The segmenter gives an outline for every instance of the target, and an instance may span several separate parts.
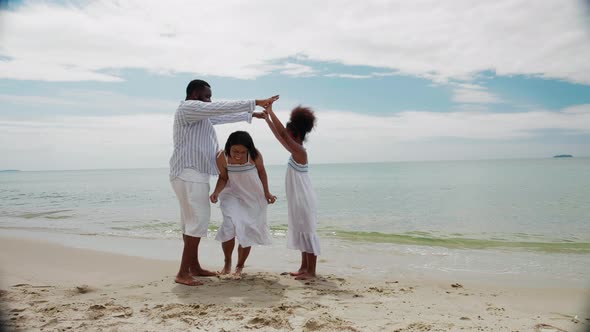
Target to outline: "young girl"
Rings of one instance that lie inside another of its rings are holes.
[[[290,120],[285,128],[272,110],[272,103],[265,108],[266,120],[274,135],[285,148],[291,153],[286,174],[286,189],[288,208],[288,248],[301,251],[301,265],[298,271],[290,274],[300,280],[316,278],[316,261],[320,251],[319,239],[316,233],[317,220],[316,215],[316,196],[311,184],[310,178],[308,174],[308,161],[307,152],[303,145],[306,134],[311,131],[315,123],[315,115],[311,109],[299,106],[292,110]]]
[[[225,145],[225,149],[217,155],[217,164],[220,174],[214,191],[210,197],[211,202],[215,203],[220,199],[220,205],[223,216],[223,222],[216,235],[216,240],[221,241],[225,260],[224,267],[220,274],[231,274],[232,255],[236,236],[239,244],[238,251],[238,260],[234,276],[240,277],[252,245],[271,245],[271,237],[267,223],[267,205],[275,202],[276,197],[269,192],[266,172],[264,167],[262,155],[255,147],[251,137],[246,131],[237,131],[230,134]]]

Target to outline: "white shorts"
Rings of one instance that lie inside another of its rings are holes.
[[[209,200],[209,193],[210,187],[209,183],[189,182],[184,181],[176,177],[171,183],[180,204],[181,216],[181,229],[183,234],[194,237],[207,237],[208,226],[209,226],[211,212]]]

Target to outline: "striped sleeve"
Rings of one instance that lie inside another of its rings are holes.
[[[178,109],[183,115],[184,120],[190,123],[196,122],[205,119],[229,114],[244,113],[252,113],[255,108],[255,100],[241,101],[230,101],[208,102],[204,102],[196,100],[186,100],[181,103]]]
[[[251,124],[252,118],[252,113],[248,112],[242,112],[244,113],[230,114],[223,115],[212,117],[210,119],[211,123],[214,125],[230,123],[245,121],[246,121]]]

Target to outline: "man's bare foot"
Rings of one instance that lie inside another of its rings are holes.
[[[307,280],[314,279],[317,277],[314,275],[308,274],[307,272],[302,274],[301,274],[295,277],[295,280]]]
[[[203,269],[199,269],[194,271],[192,269],[191,271],[191,275],[195,277],[207,277],[216,276],[219,274],[216,272],[214,272]]]
[[[292,276],[299,276],[303,274],[307,273],[307,270],[306,270],[301,269],[296,272],[289,272],[289,275]]]
[[[175,281],[177,283],[189,286],[199,286],[204,284],[200,281],[194,279],[190,276],[176,276]]]

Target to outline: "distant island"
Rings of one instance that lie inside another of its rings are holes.
[[[0,172],[18,172],[21,170],[0,170]]]
[[[563,155],[556,155],[552,157],[554,158],[573,158],[573,155],[565,154],[561,154]]]

